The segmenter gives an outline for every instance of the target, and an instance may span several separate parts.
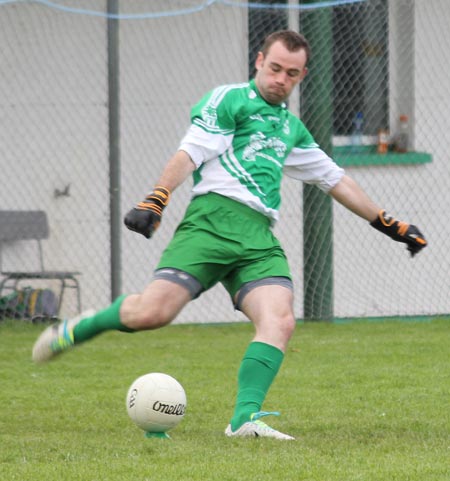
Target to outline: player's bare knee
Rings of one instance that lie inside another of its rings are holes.
[[[288,313],[282,317],[280,321],[280,328],[284,335],[285,339],[290,339],[293,334],[295,330],[296,325],[296,321],[294,316],[292,313]]]
[[[164,305],[156,305],[152,306],[146,306],[142,308],[136,313],[135,321],[135,326],[139,329],[145,330],[156,329],[164,326],[168,324],[172,321],[174,317],[168,308],[167,310]]]
[[[149,298],[142,294],[134,295],[128,297],[122,308],[121,313],[122,322],[127,326],[136,330],[145,330],[156,329],[164,326],[168,324],[173,320],[174,316],[173,312],[167,304],[163,302],[149,302]]]

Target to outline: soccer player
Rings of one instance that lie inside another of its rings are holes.
[[[295,438],[270,427],[261,419],[271,413],[261,411],[264,399],[282,363],[287,345],[296,325],[293,309],[293,286],[286,257],[271,228],[278,219],[281,177],[285,174],[318,187],[354,213],[370,222],[373,227],[397,241],[405,243],[413,256],[428,244],[417,227],[394,219],[369,198],[357,184],[321,150],[301,121],[287,109],[285,102],[294,88],[307,74],[307,63],[310,52],[308,41],[299,33],[285,30],[273,33],[266,38],[255,62],[256,76],[249,82],[220,86],[207,94],[192,109],[190,126],[177,151],[168,162],[152,192],[126,214],[125,223],[129,229],[150,238],[158,227],[172,192],[192,174],[194,182],[191,201],[175,234],[162,255],[151,283],[139,294],[120,296],[108,307],[92,315],[79,317],[47,328],[36,341],[32,355],[34,362],[44,362],[73,346],[82,343],[107,330],[130,332],[160,328],[170,323],[187,303],[220,281],[226,288],[236,309],[242,311],[255,326],[255,334],[243,357],[238,374],[237,398],[233,415],[225,432],[226,436],[255,436],[290,440]]]

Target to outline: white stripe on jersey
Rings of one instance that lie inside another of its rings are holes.
[[[247,81],[246,83],[239,83],[226,85],[215,88],[212,92],[210,99],[206,105],[213,107],[215,109],[221,102],[226,94],[230,91],[236,89],[246,88],[250,85]]]
[[[217,134],[213,134],[204,130],[200,127],[195,125],[191,125],[185,135],[180,144],[178,149],[186,151],[190,156],[197,168],[203,163],[216,157],[227,150],[231,144],[234,137]]]
[[[271,219],[272,226],[279,219],[279,214],[277,210],[269,208],[263,204],[258,196],[252,193],[245,187],[218,161],[204,163],[203,170],[204,177],[193,187],[192,191],[193,197],[213,192],[227,197],[236,201],[244,204],[265,215]]]
[[[244,183],[248,183],[252,185],[263,199],[267,195],[261,190],[259,186],[254,180],[250,174],[242,167],[238,160],[235,156],[231,146],[227,152],[226,152],[220,157],[225,163],[228,167],[235,175],[239,179],[243,179]]]
[[[248,88],[249,84],[247,81],[247,83],[243,83],[226,85],[218,87],[213,90],[209,99],[202,108],[202,116],[204,111],[209,109],[215,111],[226,95],[229,91],[236,89]],[[222,128],[217,124],[215,122],[213,123],[202,117],[197,117],[193,119],[193,123],[197,125],[207,131],[224,135],[229,135],[235,132],[233,129],[226,129]]]
[[[198,126],[209,132],[214,133],[225,135],[229,135],[233,133],[234,133],[234,129],[223,129],[221,128],[217,125],[212,125],[204,121],[200,118],[196,118],[193,120],[193,124]]]

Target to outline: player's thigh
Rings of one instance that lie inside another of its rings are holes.
[[[281,285],[261,285],[248,292],[243,299],[240,306],[242,311],[253,323],[255,327],[256,333],[254,340],[267,343],[275,346],[284,351],[291,336],[295,328],[296,323],[293,308],[293,293],[291,289]]]
[[[128,327],[136,329],[155,329],[171,322],[191,299],[191,294],[187,288],[179,284],[163,279],[155,279],[140,294],[128,296],[125,300],[122,306],[121,311],[122,320]]]

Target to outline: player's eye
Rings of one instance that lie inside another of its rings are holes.
[[[295,78],[299,76],[299,75],[301,73],[296,70],[292,71],[288,71],[287,73],[290,78]]]

